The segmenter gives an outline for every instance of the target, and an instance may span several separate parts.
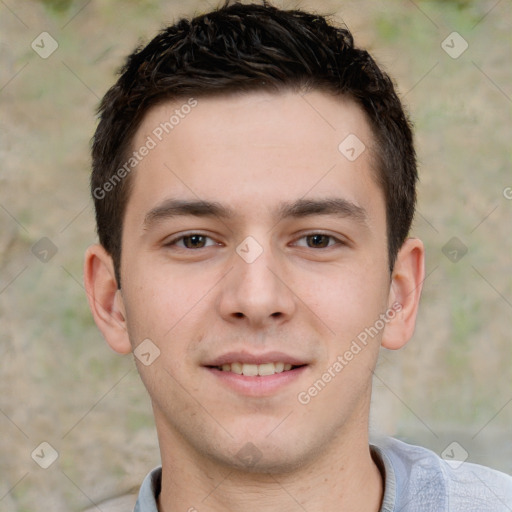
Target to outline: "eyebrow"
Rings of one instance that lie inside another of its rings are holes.
[[[152,209],[146,214],[143,225],[145,229],[149,229],[154,224],[163,220],[181,216],[214,217],[227,218],[232,217],[236,214],[232,209],[217,202],[206,201],[202,200],[190,200],[168,199]]]
[[[300,218],[318,215],[331,215],[343,218],[349,218],[361,224],[367,224],[367,213],[363,208],[348,200],[341,198],[327,198],[323,199],[302,199],[281,204],[277,210],[277,220],[280,221],[289,218]],[[236,216],[235,210],[218,202],[199,200],[189,200],[167,199],[146,214],[143,225],[146,230],[154,224],[167,219],[183,216],[208,217],[217,217],[223,219],[228,219]]]
[[[367,213],[363,208],[348,200],[341,198],[326,198],[324,199],[300,199],[291,203],[286,203],[281,206],[278,211],[278,217],[280,221],[286,218],[298,218],[316,215],[331,215],[343,218],[349,218],[359,223],[363,224],[367,224]]]

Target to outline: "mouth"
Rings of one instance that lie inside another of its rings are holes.
[[[290,371],[306,365],[292,365],[291,363],[279,362],[268,362],[260,364],[245,363],[239,362],[235,362],[231,363],[227,363],[217,366],[208,366],[211,368],[224,372],[230,372],[239,375],[253,377],[258,376],[263,377]]]
[[[256,354],[243,351],[227,353],[202,365],[215,380],[213,381],[241,395],[249,397],[269,397],[287,389],[304,377],[310,366],[310,362],[292,356],[281,352],[267,352],[263,354]]]
[[[308,370],[311,363],[280,351],[268,352],[257,354],[243,350],[230,352],[207,362],[203,366],[213,378],[212,385],[219,384],[241,396],[259,398],[276,396],[281,393],[285,393],[297,386]]]

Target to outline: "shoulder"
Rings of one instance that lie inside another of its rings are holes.
[[[476,510],[483,512],[488,510],[494,512],[509,511],[512,503],[512,477],[490,468],[475,464],[465,462],[460,465],[441,460],[445,467],[445,471],[448,488],[448,496],[460,506],[466,506],[466,510]]]
[[[444,460],[432,451],[422,447],[407,444],[392,438],[387,438],[376,443],[377,448],[383,460],[386,473],[391,473],[396,499],[401,502],[418,503],[422,508],[409,507],[404,509],[414,511],[418,510],[480,512],[508,512],[512,499],[512,477],[498,471],[472,463]]]
[[[160,492],[161,482],[161,476],[162,470],[160,465],[151,471],[145,478],[137,493],[133,491],[127,494],[101,502],[82,512],[97,512],[101,509],[101,512],[157,512],[157,497]]]
[[[115,498],[109,499],[94,506],[84,511],[85,512],[98,512],[99,509],[103,512],[133,512],[137,499],[137,494],[127,494]]]

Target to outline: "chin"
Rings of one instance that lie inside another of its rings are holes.
[[[268,449],[261,450],[249,441],[233,456],[223,462],[231,468],[244,473],[267,475],[280,475],[294,472],[304,467],[310,457],[288,450],[284,454],[283,450],[276,450],[275,447]]]
[[[216,447],[215,452],[210,454],[219,463],[226,466],[230,469],[246,473],[275,475],[293,472],[303,467],[318,455],[318,451],[312,446],[305,442],[302,435],[298,440],[293,436],[276,436],[271,440],[266,436],[268,432],[262,433],[261,431],[257,434],[238,437],[230,446]]]

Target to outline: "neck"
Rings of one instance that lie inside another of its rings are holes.
[[[180,510],[194,512],[229,512],[233,511],[262,512],[279,510],[283,512],[302,510],[310,512],[379,512],[383,494],[383,479],[371,456],[367,434],[349,437],[345,436],[316,458],[296,470],[281,474],[266,474],[237,470],[207,458],[186,452],[183,448],[183,439],[178,439],[170,432],[163,433],[160,429],[159,437],[162,454],[162,489],[158,501],[159,512],[174,512]]]

